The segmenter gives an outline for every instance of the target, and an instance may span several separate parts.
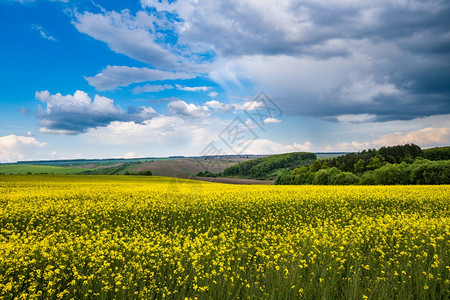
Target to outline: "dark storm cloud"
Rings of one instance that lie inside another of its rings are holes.
[[[113,50],[152,64],[176,69],[179,61],[189,60],[189,48],[193,58],[201,51],[212,51],[217,55],[213,70],[209,71],[213,80],[225,85],[228,80],[251,82],[253,90],[263,90],[278,98],[281,104],[287,108],[287,113],[298,115],[312,115],[329,119],[344,114],[373,114],[378,121],[415,118],[425,116],[450,113],[450,2],[409,0],[401,1],[270,1],[210,0],[163,2],[143,0],[142,5],[148,18],[157,11],[168,18],[152,18],[152,24],[177,20],[166,26],[177,38],[176,45],[168,49],[154,38],[159,34],[164,34],[143,21],[142,14],[133,16],[127,11],[120,14],[113,12],[105,12],[95,15],[87,13],[78,15],[76,25],[79,30],[107,43]],[[104,26],[110,26],[108,19],[121,20],[107,35],[104,31],[96,31],[98,19],[103,21]],[[151,59],[134,55],[141,52],[150,55]],[[118,27],[121,34],[112,34]],[[148,49],[159,50],[156,54]],[[193,63],[185,67],[195,67]]]
[[[301,114],[307,116],[312,116],[331,121],[338,121],[338,117],[342,115],[360,115],[364,114],[373,115],[370,121],[376,121],[381,122],[397,120],[410,120],[421,117],[445,114],[450,114],[449,94],[445,95],[439,94],[435,95],[425,94],[393,95],[379,94],[373,98],[371,103],[360,104],[340,102],[331,102],[323,103],[317,102],[317,99],[311,98],[305,101],[292,101],[292,97],[281,98],[277,99],[282,107],[288,114],[293,115]]]
[[[294,55],[311,54],[309,47],[320,45],[331,39],[373,39],[398,41],[421,32],[428,32],[437,38],[450,29],[450,6],[449,2],[411,1],[401,4],[390,1],[362,1],[353,3],[320,1],[293,1],[283,7],[281,3],[273,10],[269,7],[261,8],[274,3],[270,1],[262,1],[257,5],[251,5],[246,2],[237,1],[198,1],[193,10],[186,18],[189,23],[189,29],[182,32],[181,38],[185,40],[213,44],[215,50],[220,52],[223,56],[250,55],[256,54],[269,55]],[[340,51],[335,55],[342,55]],[[322,53],[317,53],[320,58]]]
[[[310,57],[310,60],[326,60],[336,56],[349,61],[364,56],[372,65],[365,70],[354,64],[350,71],[359,72],[362,78],[369,78],[378,86],[392,86],[396,89],[391,93],[378,92],[365,99],[362,92],[359,101],[347,99],[341,92],[360,78],[349,77],[334,86],[327,92],[322,89],[313,90],[306,86],[290,92],[289,87],[283,92],[273,92],[281,95],[279,100],[288,113],[305,115],[331,119],[335,116],[350,114],[366,114],[375,115],[373,121],[408,120],[420,117],[442,114],[450,114],[450,17],[450,2],[437,2],[411,1],[402,5],[382,1],[373,3],[361,3],[354,6],[342,4],[302,4],[292,8],[292,14],[306,12],[305,22],[311,25],[294,38],[288,39],[289,31],[280,31],[278,27],[264,22],[264,18],[245,18],[242,22],[236,21],[240,34],[234,35],[223,44],[219,35],[211,39],[218,42],[214,45],[226,56],[255,54],[264,55],[285,55],[301,58]],[[365,43],[366,47],[353,47],[360,42]],[[342,69],[342,76],[346,77],[347,69]],[[245,33],[254,38],[248,39],[244,38]],[[271,90],[267,85],[259,88]],[[301,26],[302,21],[291,26]],[[319,76],[315,80],[322,81],[323,77]],[[264,33],[258,34],[258,29]],[[231,17],[233,13],[227,12]]]

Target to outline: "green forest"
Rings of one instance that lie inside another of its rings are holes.
[[[318,158],[314,153],[302,152],[294,152],[283,154],[273,155],[243,162],[230,167],[224,170],[222,176],[234,176],[250,178],[267,178],[276,175],[277,171],[285,169],[289,170],[310,164]]]
[[[411,144],[365,150],[358,153],[351,153],[333,158],[324,160],[316,160],[308,165],[301,166],[283,174],[276,180],[275,184],[295,185],[305,184],[328,185],[348,185],[352,184],[373,185],[382,184],[386,185],[401,184],[450,184],[450,147],[442,147],[422,150],[419,146]]]

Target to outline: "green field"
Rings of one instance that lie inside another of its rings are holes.
[[[39,165],[11,164],[9,165],[0,165],[0,174],[26,174],[30,173],[35,174],[44,174],[42,173],[59,175],[72,174],[76,174],[89,169],[76,168],[72,167],[61,167],[55,166]]]

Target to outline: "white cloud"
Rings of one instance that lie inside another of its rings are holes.
[[[87,131],[84,136],[97,143],[98,142],[108,145],[125,146],[146,146],[151,147],[153,155],[162,155],[164,156],[171,155],[167,153],[182,155],[196,155],[213,140],[217,137],[217,133],[221,131],[226,124],[222,121],[218,120],[212,120],[208,118],[197,118],[193,119],[175,115],[169,116],[165,115],[161,115],[141,123],[131,122],[123,122],[115,121],[104,127],[92,128]]]
[[[210,87],[204,86],[197,86],[193,87],[187,86],[182,86],[178,84],[175,85],[178,90],[194,92],[197,92],[201,91],[205,92],[210,89]]]
[[[153,117],[158,115],[158,114],[152,107],[140,106],[136,108],[134,107],[128,107],[128,117],[126,118],[121,119],[123,120],[130,120],[139,121],[151,119]]]
[[[228,112],[234,109],[234,106],[229,104],[225,104],[220,102],[216,100],[209,100],[211,101],[207,101],[204,105],[212,109],[216,112]]]
[[[48,40],[53,41],[58,41],[55,37],[48,35],[43,28],[43,27],[36,24],[32,24],[31,28],[39,32],[42,37]]]
[[[132,58],[149,64],[155,67],[173,68],[180,65],[180,57],[178,57],[162,46],[163,43],[157,43],[158,36],[155,32],[154,23],[158,22],[157,18],[140,11],[136,16],[132,16],[129,10],[124,10],[119,13],[114,11],[95,14],[89,12],[79,13],[75,14],[76,20],[74,24],[79,31],[108,44],[109,48],[118,53],[124,54]]]
[[[340,143],[332,146],[328,145],[325,150],[328,151],[358,151],[373,148],[379,148],[383,146],[393,146],[411,143],[416,144],[422,147],[426,147],[448,145],[450,142],[450,128],[435,128],[429,127],[418,130],[406,132],[396,132],[380,136],[379,138],[372,141],[361,142],[353,141]]]
[[[266,124],[273,123],[281,123],[282,121],[278,119],[274,118],[267,118],[262,121]]]
[[[238,110],[245,110],[250,111],[257,110],[264,107],[264,103],[256,100],[252,101],[246,101],[242,103],[239,103],[233,104],[234,108]]]
[[[345,115],[340,115],[335,117],[335,118],[338,122],[351,123],[362,123],[374,121],[376,119],[376,115],[368,114],[343,114]]]
[[[111,113],[116,114],[121,114],[125,112],[119,107],[114,106],[112,99],[96,95],[93,102],[86,92],[78,90],[72,95],[63,96],[60,92],[52,96],[47,89],[46,91],[36,92],[35,96],[39,100],[47,104],[46,112],[50,114],[54,111],[65,112],[81,112],[97,114],[107,114]]]
[[[190,119],[177,115],[168,116],[160,115],[152,119],[141,123],[129,122],[112,122],[108,126],[88,129],[90,130],[82,135],[93,141],[112,146],[126,146],[141,147],[140,149],[145,146],[152,147],[152,155],[199,155],[205,147],[212,142],[219,149],[221,153],[233,154],[232,150],[218,138],[218,134],[228,125],[228,121],[208,118],[200,118]],[[268,139],[263,139],[257,138],[242,152],[248,154],[271,154],[302,151],[311,151],[311,143],[307,141],[303,144],[295,143],[291,145],[284,145]]]
[[[300,144],[295,142],[293,145],[288,145],[286,148],[289,150],[293,149],[292,150],[308,152],[312,150],[311,149],[312,144],[308,141],[307,140],[304,144]]]
[[[124,121],[130,120],[139,121],[149,119],[157,114],[153,108],[142,106],[135,108],[130,107],[128,113],[118,106],[114,105],[114,100],[101,96],[95,95],[93,102],[86,92],[78,90],[72,95],[66,95],[64,96],[59,93],[52,95],[47,91],[36,92],[36,98],[46,104],[46,108],[39,111],[37,115],[40,120],[41,127],[39,131],[43,133],[60,134],[75,134],[86,131],[90,127],[104,126],[113,121],[119,120]]]
[[[120,86],[127,86],[133,83],[136,83],[148,81],[173,80],[180,79],[190,79],[195,77],[194,75],[181,72],[172,72],[154,69],[123,66],[107,66],[102,72],[92,77],[84,77],[90,85],[101,91],[114,89]]]
[[[0,162],[12,162],[20,160],[29,159],[33,159],[36,154],[36,150],[45,146],[46,146],[46,142],[40,142],[33,137],[28,137],[13,135],[8,135],[0,137]]]
[[[244,152],[247,154],[276,154],[299,151],[303,152],[307,152],[311,151],[311,143],[307,141],[303,144],[295,143],[292,145],[284,145],[280,143],[267,139],[255,139],[250,145]]]
[[[213,91],[208,94],[208,95],[213,98],[217,96],[218,94],[219,93]]]
[[[132,152],[129,152],[125,153],[122,157],[122,158],[129,159],[143,157],[142,155],[137,155],[136,153]]]
[[[425,146],[427,145],[444,144],[448,144],[450,141],[450,128],[424,128],[416,131],[405,132],[407,133],[395,132],[395,133],[382,136],[376,143],[380,145],[391,145],[411,143],[417,144]]]
[[[272,1],[268,0],[252,1],[209,1],[205,0],[195,1],[181,1],[161,4],[151,0],[147,1],[141,1],[143,6],[154,7],[160,11],[176,12],[184,22],[177,24],[182,43],[194,43],[205,44],[213,48],[222,55],[237,55],[243,52],[253,52],[262,51],[275,52],[282,48],[290,48],[301,42],[308,42],[312,34],[307,30],[311,28],[311,23],[308,19],[305,9],[299,5],[290,1]]]
[[[135,87],[132,91],[134,94],[150,92],[158,92],[174,88],[173,85],[166,84],[162,85],[158,85],[146,84],[147,85]]]
[[[174,6],[168,3],[168,1],[162,0],[163,1],[153,0],[141,0],[140,2],[143,7],[152,7],[158,10],[159,11],[172,11],[176,8]]]
[[[181,115],[193,117],[206,117],[210,115],[210,111],[207,106],[198,106],[192,103],[187,104],[187,103],[181,100],[176,101],[170,102],[168,106],[170,113],[178,115]]]

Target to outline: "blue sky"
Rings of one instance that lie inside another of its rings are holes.
[[[446,1],[320,1],[225,0],[171,1],[143,0],[139,1],[43,0],[1,0],[0,5],[0,28],[3,42],[0,48],[0,162],[37,159],[91,158],[216,154],[264,154],[297,151],[353,151],[412,142],[425,147],[449,145],[450,139],[450,3]]]

